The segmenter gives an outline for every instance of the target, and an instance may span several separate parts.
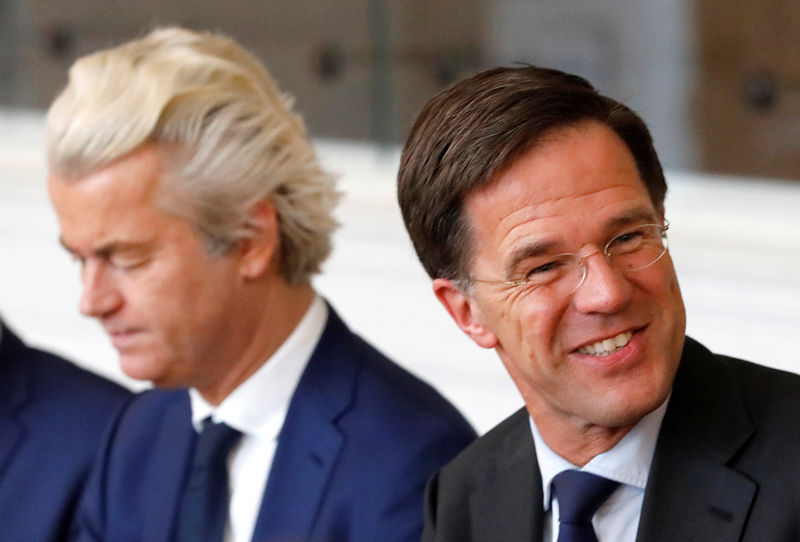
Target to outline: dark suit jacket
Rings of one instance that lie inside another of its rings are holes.
[[[800,540],[800,376],[717,355],[687,337],[672,394],[659,436],[644,499],[637,542],[790,542]],[[526,412],[522,409],[473,444],[431,480],[426,499],[425,542],[492,542],[541,541],[543,512],[541,480]]]
[[[422,530],[424,485],[431,473],[453,457],[474,438],[474,432],[462,416],[433,389],[394,364],[350,332],[331,309],[328,323],[292,398],[279,441],[255,529],[253,541],[310,542],[373,542],[418,541]],[[190,402],[186,391],[145,391],[119,417],[98,465],[82,509],[80,541],[165,542],[172,538],[178,506],[190,466],[195,436],[190,419]]]
[[[70,522],[104,433],[114,414],[130,394],[123,388],[53,355],[27,347],[7,327],[3,327],[0,342],[0,541],[47,542],[65,540]]]

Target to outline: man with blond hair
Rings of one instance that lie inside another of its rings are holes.
[[[317,295],[309,281],[330,251],[330,236],[335,226],[331,213],[338,197],[332,179],[319,165],[303,124],[261,64],[232,40],[218,35],[167,27],[123,45],[80,58],[71,69],[68,85],[47,114],[48,189],[60,223],[62,244],[80,264],[83,289],[79,310],[101,323],[119,354],[122,370],[133,378],[152,381],[157,389],[142,393],[118,416],[96,466],[76,524],[77,540],[141,541],[411,541],[419,538],[422,520],[422,490],[427,477],[474,437],[470,426],[438,393],[394,364],[349,331],[330,306]]]

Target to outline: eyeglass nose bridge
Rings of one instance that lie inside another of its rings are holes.
[[[607,265],[613,268],[610,259],[611,255],[607,246],[602,249],[598,248],[584,255],[575,254],[578,258],[578,269],[580,274],[580,278],[576,285],[566,294],[570,295],[579,289],[585,281],[588,272],[588,268],[585,261],[588,258],[597,254],[602,254],[605,258]]]

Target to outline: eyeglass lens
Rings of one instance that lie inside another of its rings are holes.
[[[606,244],[604,252],[608,263],[612,268],[622,271],[635,271],[648,267],[656,262],[666,253],[668,246],[665,227],[658,225],[644,225],[613,238]],[[578,289],[583,283],[588,272],[584,258],[577,254],[568,254],[571,266],[577,266],[576,273],[565,273],[554,285],[558,294],[568,295]]]

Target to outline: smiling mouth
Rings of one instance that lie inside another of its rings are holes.
[[[633,331],[626,331],[614,337],[586,345],[577,350],[582,354],[603,357],[614,353],[618,351],[628,344],[633,334]]]

